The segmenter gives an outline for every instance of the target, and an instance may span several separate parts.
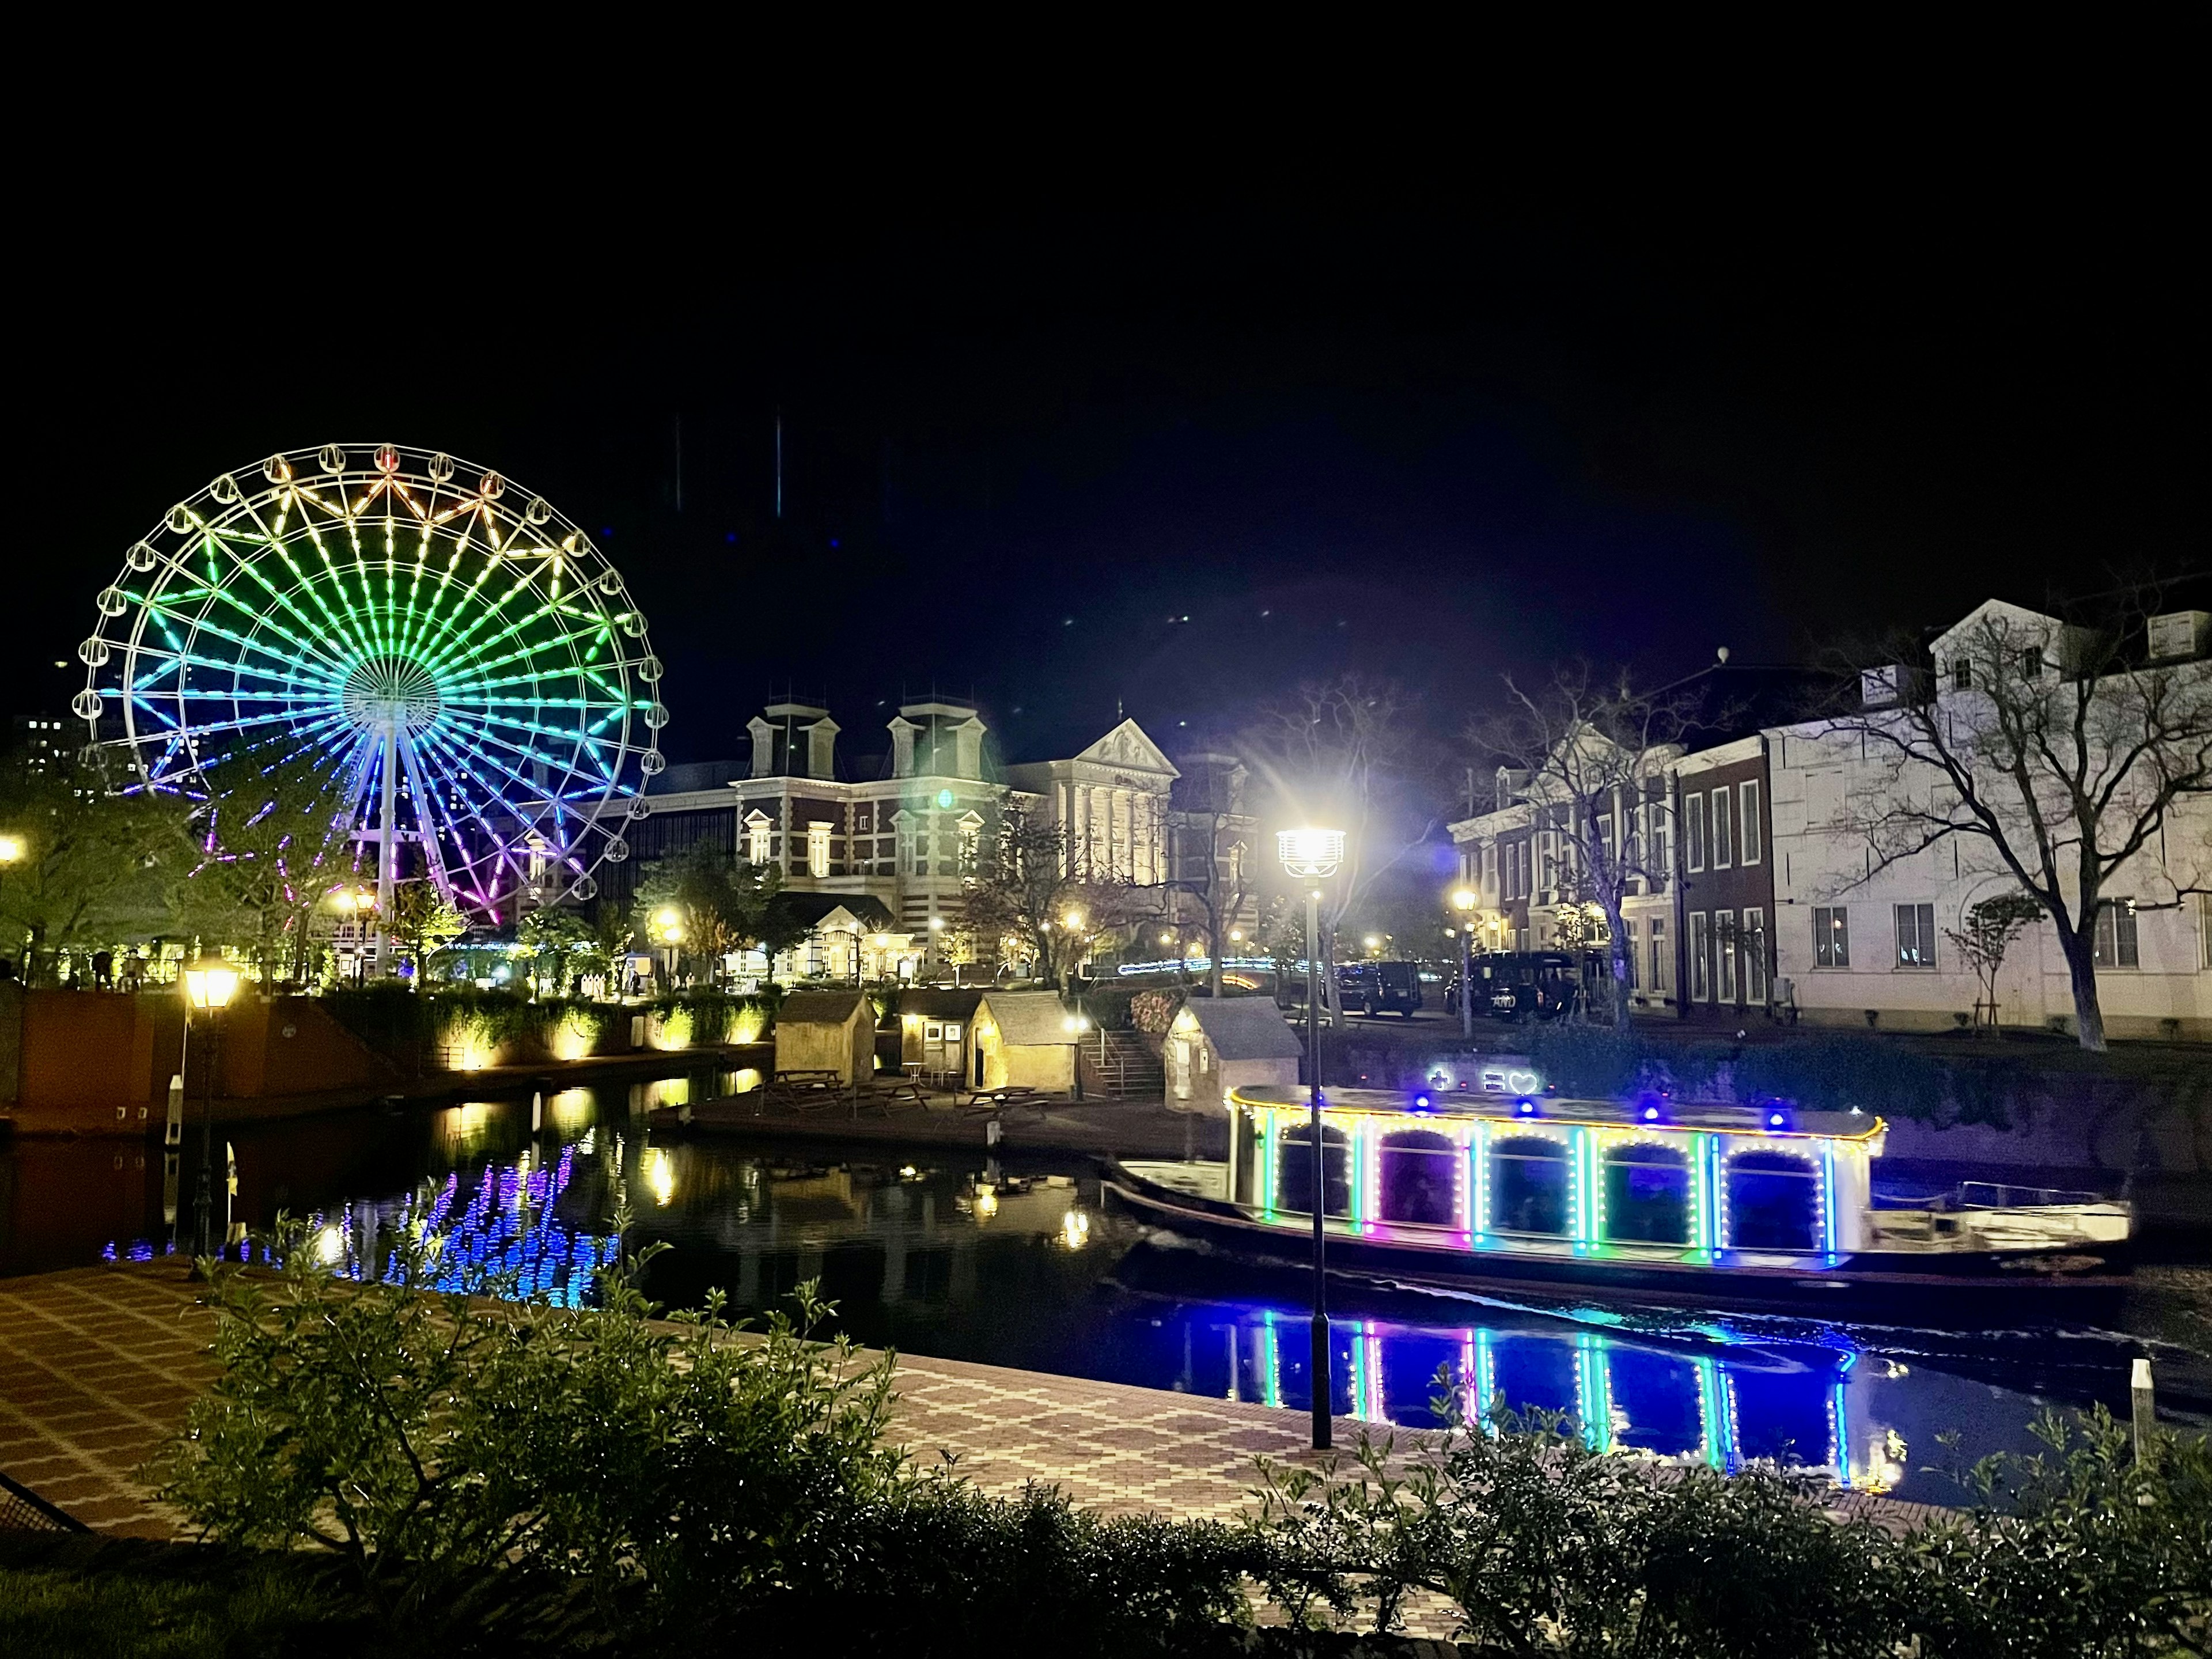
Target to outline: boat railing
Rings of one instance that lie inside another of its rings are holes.
[[[2116,1201],[2095,1192],[2030,1187],[1984,1182],[1963,1182],[1956,1190],[1961,1209],[2054,1208],[2104,1205]]]

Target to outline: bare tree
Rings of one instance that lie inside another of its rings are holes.
[[[1647,856],[1649,814],[1666,811],[1661,775],[1696,721],[1701,701],[1690,689],[1639,691],[1626,670],[1601,679],[1583,663],[1556,670],[1548,685],[1529,687],[1506,675],[1506,705],[1502,714],[1474,722],[1469,735],[1479,750],[1525,776],[1538,830],[1558,834],[1563,853],[1555,884],[1565,901],[1599,906],[1610,933],[1611,1018],[1617,1028],[1628,1024],[1629,956],[1622,908],[1631,881],[1662,884],[1669,872]]]
[[[1253,848],[1233,840],[1224,846],[1224,830],[1232,836],[1245,815],[1229,808],[1212,806],[1177,810],[1166,832],[1176,839],[1173,867],[1180,872],[1163,884],[1171,892],[1185,893],[1195,901],[1211,964],[1210,988],[1212,996],[1221,996],[1225,937],[1254,896],[1255,887]]]
[[[1135,921],[1140,910],[1133,889],[1121,879],[1096,877],[1085,865],[1071,827],[1030,817],[1006,799],[1000,805],[994,830],[985,836],[966,896],[966,921],[982,939],[1015,938],[1029,951],[1046,982],[1060,987],[1091,942]]]
[[[2098,915],[2116,874],[2151,890],[2136,908],[2172,908],[2212,884],[2212,840],[2204,808],[2212,789],[2212,662],[2146,660],[2145,624],[2157,607],[2155,590],[2136,589],[2088,627],[1992,601],[1942,641],[1936,687],[1924,684],[1925,653],[1897,649],[1862,665],[1862,706],[1830,715],[1827,732],[1858,743],[1876,774],[1875,786],[1846,803],[1837,826],[1864,839],[1867,870],[1846,887],[1948,840],[1973,853],[1977,871],[2008,872],[2050,918],[2068,966],[2081,1047],[2102,1051],[2106,1042],[2094,959]]]
[[[1304,684],[1291,699],[1265,707],[1243,743],[1245,755],[1285,819],[1302,818],[1347,831],[1346,860],[1325,896],[1323,936],[1334,936],[1346,913],[1364,902],[1373,884],[1429,838],[1439,823],[1413,719],[1413,699],[1398,685],[1352,672],[1328,682]],[[1324,1005],[1335,1010],[1334,975],[1322,972]]]

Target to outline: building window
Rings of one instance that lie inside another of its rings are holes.
[[[1671,876],[1671,817],[1663,801],[1654,801],[1650,807],[1650,869],[1656,890]]]
[[[2094,964],[2100,968],[2136,969],[2140,966],[2136,912],[2131,899],[2102,901],[2098,908],[2094,933]]]
[[[1747,1002],[1763,1005],[1768,999],[1767,952],[1763,908],[1754,908],[1743,910],[1740,943],[1742,964],[1744,998]]]
[[[1711,995],[1710,967],[1710,916],[1701,912],[1690,915],[1691,933],[1691,1000],[1709,1001]]]
[[[1690,794],[1684,797],[1685,826],[1685,859],[1686,871],[1700,873],[1705,868],[1705,798],[1698,794]]]
[[[1624,920],[1624,961],[1627,973],[1627,984],[1631,989],[1638,988],[1638,923],[1632,920]]]
[[[1900,968],[1932,969],[1937,965],[1933,904],[1905,904],[1894,906],[1897,941],[1896,965]]]
[[[1747,781],[1739,788],[1741,820],[1740,862],[1746,866],[1759,863],[1763,854],[1763,840],[1759,806],[1759,785],[1754,781]]]
[[[1738,925],[1734,913],[1726,910],[1715,913],[1716,926],[1714,940],[1717,1000],[1725,1003],[1735,1003],[1737,994],[1737,952],[1740,941]]]
[[[807,833],[807,869],[809,876],[817,878],[826,877],[830,872],[830,824],[823,822],[813,822],[809,824]]]
[[[764,816],[756,815],[748,819],[746,824],[746,857],[749,862],[757,866],[766,866],[771,860],[770,825]]]
[[[1731,861],[1731,831],[1732,817],[1729,787],[1724,786],[1711,791],[1711,867],[1716,871],[1729,867]]]
[[[1954,690],[1966,690],[1972,688],[1971,659],[1963,656],[1956,659],[1953,665],[1953,682]]]
[[[1850,967],[1847,907],[1815,907],[1812,913],[1813,920],[1814,965],[1819,968],[1846,969]]]
[[[2030,647],[2021,653],[2021,671],[2024,678],[2032,680],[2040,678],[2045,665],[2043,655],[2039,648]]]
[[[1653,994],[1664,997],[1672,988],[1672,960],[1668,953],[1665,919],[1655,916],[1650,922],[1650,930],[1648,986]]]
[[[1498,894],[1498,849],[1495,843],[1485,845],[1482,850],[1482,887],[1486,894],[1494,901]]]

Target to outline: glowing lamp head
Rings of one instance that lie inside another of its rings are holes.
[[[0,865],[11,865],[21,861],[26,854],[27,844],[23,837],[15,834],[0,834]]]
[[[1334,875],[1344,860],[1346,840],[1346,831],[1310,827],[1278,832],[1278,855],[1287,873],[1299,878],[1321,879]]]
[[[218,958],[201,958],[186,966],[183,975],[187,998],[191,1008],[204,1011],[218,1011],[227,1006],[234,995],[241,976],[233,965]]]
[[[1470,911],[1475,907],[1477,896],[1470,889],[1462,888],[1452,893],[1451,901],[1453,908],[1463,913]]]
[[[1063,915],[1061,921],[1062,926],[1069,932],[1080,931],[1084,922],[1084,914],[1079,910],[1070,910]]]
[[[1643,1116],[1644,1121],[1649,1122],[1656,1122],[1659,1121],[1661,1115],[1658,1108],[1655,1106],[1648,1106],[1644,1109]]]
[[[944,917],[938,915],[932,915],[928,920],[928,930],[933,933],[944,931],[945,924]]]

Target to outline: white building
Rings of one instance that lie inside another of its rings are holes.
[[[1769,730],[1778,999],[1810,1022],[1935,1030],[1972,1023],[1982,990],[1950,939],[1974,903],[2021,886],[1985,838],[1955,833],[1939,835],[1920,851],[1905,851],[1890,808],[1901,799],[1923,815],[1923,836],[1969,810],[1942,771],[1913,761],[1899,769],[1866,726],[1886,709],[1928,711],[1962,748],[1995,706],[1985,692],[1993,673],[2064,689],[2079,684],[2079,665],[2097,660],[2096,637],[2051,617],[1993,599],[1935,640],[1929,663],[1869,673],[1863,689],[1868,715]],[[2099,998],[2109,1036],[2212,1037],[2212,913],[2203,893],[2185,890],[2212,878],[2212,794],[2177,799],[2161,830],[2106,880],[2094,932]],[[2074,1030],[2075,1000],[2056,929],[2046,919],[2028,927],[2010,947],[1996,987],[2001,1024]],[[2211,684],[2203,612],[2154,620],[2150,659],[2183,694],[2202,698]],[[2115,671],[2099,682],[2116,706],[2124,696],[2124,674]],[[2110,743],[2092,743],[2094,765],[2113,758]]]

